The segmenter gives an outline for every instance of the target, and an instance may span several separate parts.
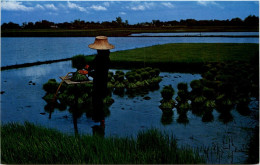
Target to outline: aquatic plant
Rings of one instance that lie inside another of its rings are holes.
[[[43,89],[48,93],[55,93],[57,89],[59,84],[57,83],[55,79],[49,79],[47,83],[43,84]]]
[[[78,70],[82,69],[86,66],[87,62],[85,56],[83,55],[75,55],[77,56],[73,56],[71,59],[72,65],[72,67],[77,69]]]
[[[142,80],[146,80],[150,78],[150,76],[149,72],[145,71],[140,74],[142,79]]]
[[[212,110],[207,109],[204,113],[202,117],[202,121],[205,122],[210,122],[214,120],[214,116],[212,114]]]
[[[47,103],[51,103],[53,100],[55,94],[51,93],[46,93],[46,94],[43,98]]]
[[[114,99],[110,96],[106,96],[103,100],[103,103],[109,106],[110,104],[111,106],[114,102]]]
[[[172,123],[173,119],[173,111],[172,110],[168,112],[170,113],[165,112],[162,114],[161,119],[161,123],[164,125],[168,125]]]
[[[182,114],[187,113],[187,112],[190,108],[190,104],[187,102],[181,102],[183,103],[178,103],[176,107],[178,114]]]
[[[185,124],[189,123],[189,120],[186,113],[180,113],[177,120],[178,123]]]
[[[161,103],[162,104],[158,107],[164,112],[162,113],[167,113],[172,112],[173,107],[174,109],[175,104],[176,104],[174,100],[166,100],[168,101],[162,100]]]
[[[178,83],[177,87],[179,91],[180,90],[187,92],[188,91],[188,87],[187,83],[185,83],[181,82],[182,83]]]
[[[73,74],[73,75],[71,79],[73,81],[77,82],[88,81],[88,80],[87,76],[79,73],[80,72],[76,72],[74,73]]]
[[[174,90],[171,85],[167,85],[169,86],[165,86],[161,92],[161,94],[163,98],[163,100],[171,100],[173,96],[175,91]]]

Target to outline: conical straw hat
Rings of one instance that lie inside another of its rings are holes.
[[[90,47],[88,48],[99,50],[107,50],[115,48],[113,47],[115,46],[109,43],[108,44],[108,40],[106,36],[97,36],[95,39],[94,43],[87,46]]]

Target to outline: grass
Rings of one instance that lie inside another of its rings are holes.
[[[193,72],[200,71],[202,68],[202,64],[209,63],[223,62],[236,61],[250,61],[254,56],[254,55],[259,53],[259,48],[258,44],[249,44],[245,43],[241,44],[233,43],[178,43],[176,44],[167,44],[129,50],[114,52],[112,52],[110,56],[111,62],[111,68],[124,68],[126,69],[136,67],[145,67],[147,66],[160,68],[162,70],[172,71]],[[93,60],[94,56],[90,56],[86,57],[89,61]]]
[[[163,134],[154,129],[139,133],[136,139],[130,138],[117,138],[111,137],[105,138],[98,136],[83,135],[75,136],[66,135],[55,130],[45,128],[25,122],[24,125],[16,124],[15,123],[2,125],[1,128],[1,155],[2,163],[7,164],[29,164],[34,163],[45,164],[49,163],[74,164],[84,163],[99,164],[106,163],[110,164],[117,163],[161,163],[167,163],[171,164],[182,163],[190,164],[199,163],[205,163],[205,161],[190,149],[178,148],[177,145],[176,140],[166,134]]]

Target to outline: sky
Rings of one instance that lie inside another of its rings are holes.
[[[150,22],[153,20],[168,21],[175,20],[179,21],[182,19],[211,20],[217,19],[222,20],[230,19],[238,17],[244,20],[247,16],[252,15],[259,16],[259,1],[201,1],[203,0],[195,1],[53,1],[55,0],[47,1],[25,1],[5,0],[1,0],[1,24],[11,22],[17,23],[21,25],[24,22],[34,22],[44,20],[52,21],[56,23],[71,22],[78,19],[91,22],[92,21],[99,22],[116,20],[116,17],[121,17],[123,21],[128,20],[129,24],[134,24],[144,22]]]

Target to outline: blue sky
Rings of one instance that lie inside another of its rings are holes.
[[[61,22],[71,22],[77,19],[97,22],[110,21],[115,20],[115,18],[119,16],[124,20],[128,20],[129,24],[134,24],[140,22],[150,22],[158,19],[162,21],[166,21],[186,19],[208,20],[215,19],[223,20],[230,19],[237,17],[244,19],[249,15],[254,15],[259,16],[259,1],[35,1],[13,1],[1,0],[1,24],[5,22],[10,22],[10,21],[21,24],[24,22],[34,22],[43,20],[47,20],[58,23]]]

